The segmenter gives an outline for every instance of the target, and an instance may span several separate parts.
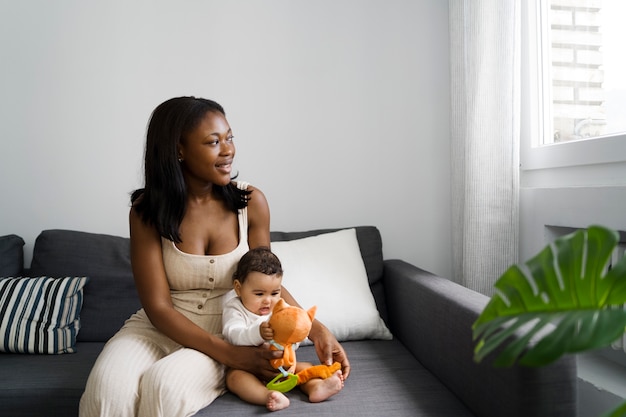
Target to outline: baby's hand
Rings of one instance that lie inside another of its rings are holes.
[[[272,328],[270,326],[269,322],[265,322],[261,323],[260,327],[260,331],[261,337],[265,340],[272,340],[274,336]]]

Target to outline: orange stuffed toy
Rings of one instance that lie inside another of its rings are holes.
[[[271,360],[272,366],[280,370],[281,374],[267,384],[268,388],[284,392],[288,391],[297,385],[302,384],[313,378],[326,379],[342,367],[337,361],[331,365],[315,365],[300,371],[296,374],[290,373],[295,370],[296,360],[294,345],[304,340],[310,332],[316,310],[315,306],[306,311],[298,307],[288,305],[284,300],[280,299],[274,308],[269,323],[274,333],[274,339],[270,342],[272,350],[283,350],[283,358]]]

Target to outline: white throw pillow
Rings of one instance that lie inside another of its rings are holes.
[[[280,259],[284,271],[283,285],[305,310],[317,305],[316,316],[335,336],[340,341],[370,339],[381,339],[388,340],[393,337],[380,316],[370,289],[364,264],[361,255],[355,229],[347,229],[296,240],[280,242],[272,242],[272,250]]]

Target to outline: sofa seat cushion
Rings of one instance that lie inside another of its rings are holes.
[[[455,396],[435,377],[421,365],[399,341],[395,340],[348,341],[342,344],[350,359],[352,368],[350,376],[341,392],[323,403],[309,403],[305,395],[297,388],[287,394],[291,402],[288,408],[280,411],[280,417],[295,416],[367,416],[378,417],[387,415],[397,417],[442,416],[464,417],[473,415],[459,399]],[[255,415],[267,413],[263,407],[247,404],[231,393],[227,393],[198,413],[196,417],[211,416]],[[297,360],[319,363],[313,346],[304,346],[297,350]]]
[[[323,417],[342,415],[411,417],[430,416],[473,416],[461,401],[417,361],[399,341],[394,339],[389,341],[376,340],[344,342],[343,345],[350,359],[352,368],[350,376],[341,392],[323,403],[311,404],[298,388],[287,394],[291,401],[291,406],[280,412],[281,417],[311,415]],[[2,412],[13,417],[31,416],[64,417],[78,416],[78,404],[92,366],[103,347],[104,343],[78,342],[77,353],[70,355],[46,356],[10,354],[0,354],[0,401]],[[210,416],[256,415],[267,413],[263,407],[248,404],[228,392],[198,413],[197,417]],[[319,363],[313,346],[304,346],[297,350],[298,360]],[[24,375],[28,378],[14,378],[14,375]]]
[[[70,417],[78,414],[78,403],[83,391],[90,371],[105,343],[96,342],[77,342],[76,347],[76,352],[68,355],[29,355],[0,353],[0,394],[1,414],[14,417],[29,416],[61,416]]]

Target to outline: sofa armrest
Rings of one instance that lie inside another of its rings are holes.
[[[488,297],[446,279],[437,276],[400,260],[386,260],[383,279],[391,331],[429,371],[435,375],[477,415],[488,417],[515,416],[544,416],[548,417],[576,415],[576,401],[577,379],[575,357],[567,356],[548,366],[540,368],[531,368],[516,366],[509,368],[496,368],[492,365],[493,357],[487,357],[480,365],[473,361],[472,325],[488,301]]]

